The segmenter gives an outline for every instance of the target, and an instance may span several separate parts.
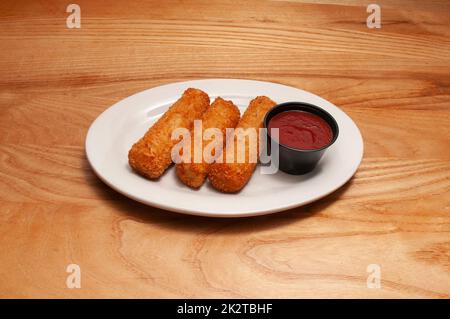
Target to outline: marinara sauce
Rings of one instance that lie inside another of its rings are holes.
[[[275,115],[268,123],[269,135],[272,128],[279,128],[279,143],[292,148],[304,150],[310,150],[319,149],[329,144],[333,138],[333,133],[329,124],[319,116],[315,114],[303,111],[286,111]]]

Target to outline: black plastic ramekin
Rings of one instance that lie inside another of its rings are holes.
[[[339,131],[338,125],[335,119],[327,112],[321,108],[311,104],[300,102],[287,102],[277,105],[270,110],[269,110],[264,119],[264,126],[267,130],[267,146],[268,154],[274,155],[276,154],[271,154],[271,144],[279,144],[279,159],[278,161],[280,170],[289,174],[298,175],[309,173],[314,169],[328,147],[329,147],[335,142],[338,137]],[[302,111],[312,113],[324,119],[331,128],[333,135],[331,142],[323,147],[318,149],[300,149],[294,148],[281,144],[270,136],[270,132],[268,126],[271,119],[277,114],[288,111]]]

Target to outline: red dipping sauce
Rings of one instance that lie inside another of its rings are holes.
[[[315,114],[303,111],[287,111],[276,114],[268,123],[269,135],[271,128],[279,128],[279,143],[286,146],[297,149],[306,150],[319,149],[328,145],[333,140],[333,132],[329,124],[319,116]]]

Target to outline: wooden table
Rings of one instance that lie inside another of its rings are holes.
[[[75,1],[81,8],[81,29],[66,28],[68,1],[11,1],[0,1],[0,248],[0,297],[395,297],[450,297],[450,3],[446,1],[380,1],[382,29],[367,28],[366,1],[242,1],[152,1]],[[337,192],[313,204],[286,212],[257,218],[215,219],[184,216],[141,205],[111,190],[92,173],[85,156],[84,143],[89,124],[111,104],[147,88],[176,81],[216,77],[265,80],[298,87],[322,96],[345,110],[359,125],[365,141],[364,161],[354,178]],[[66,286],[68,264],[78,264],[81,270],[81,289]],[[367,288],[369,264],[380,265],[381,288]]]

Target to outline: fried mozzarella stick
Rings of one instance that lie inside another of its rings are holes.
[[[243,188],[250,179],[255,169],[257,164],[250,161],[249,152],[249,142],[245,139],[245,161],[241,163],[237,162],[239,150],[238,145],[238,139],[235,133],[233,142],[227,146],[223,163],[216,162],[211,165],[208,177],[213,187],[222,192],[230,193],[237,192]],[[251,101],[247,109],[238,124],[236,129],[240,128],[245,129],[253,127],[256,131],[257,154],[259,159],[259,129],[263,127],[263,120],[265,115],[276,103],[267,97],[263,96],[259,96]],[[224,160],[230,157],[235,159],[231,163]]]
[[[133,145],[129,152],[128,157],[130,166],[140,174],[151,179],[158,179],[172,163],[171,152],[172,148],[178,141],[171,139],[172,131],[178,128],[184,128],[191,129],[194,119],[200,119],[209,106],[209,96],[204,92],[197,89],[189,88],[183,94],[163,115],[146,133],[140,140]]]
[[[226,136],[226,128],[235,128],[240,118],[240,111],[231,101],[227,101],[219,97],[211,104],[209,109],[203,114],[202,121],[202,128],[201,137],[204,131],[211,128],[217,128],[222,134],[222,145],[220,145],[220,154],[213,154],[215,158],[220,155],[225,144]],[[196,188],[202,186],[208,174],[211,163],[208,163],[203,157],[203,151],[210,142],[202,140],[201,145],[201,158],[200,162],[195,162],[194,153],[194,131],[191,129],[191,152],[189,161],[176,164],[176,173],[180,180],[189,187]]]

